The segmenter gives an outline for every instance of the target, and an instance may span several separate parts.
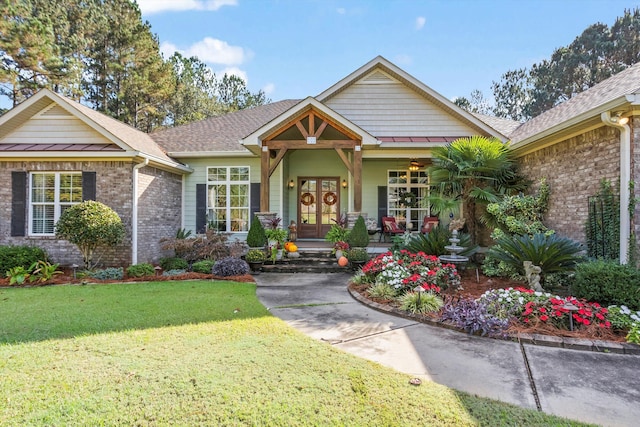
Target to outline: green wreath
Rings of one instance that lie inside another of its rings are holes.
[[[408,191],[402,190],[398,195],[398,203],[401,205],[412,208],[417,206],[418,200],[417,201],[417,196],[413,193]]]

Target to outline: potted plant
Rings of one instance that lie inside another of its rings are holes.
[[[338,259],[344,255],[346,251],[350,248],[349,244],[345,241],[341,240],[334,243],[333,250],[337,259]]]
[[[266,258],[266,255],[263,249],[250,249],[245,256],[245,260],[249,265],[252,271],[259,271],[264,262]]]
[[[344,214],[339,220],[333,220],[334,224],[332,224],[329,230],[325,236],[325,240],[335,245],[338,241],[345,241],[350,231],[346,229],[346,217]]]
[[[280,228],[275,228],[273,229],[266,229],[265,232],[268,242],[271,253],[271,260],[274,262],[282,257],[282,251],[285,242],[288,236],[288,230]]]
[[[349,261],[354,269],[360,267],[366,263],[369,259],[369,255],[366,249],[362,247],[354,248],[347,251],[346,256]]]

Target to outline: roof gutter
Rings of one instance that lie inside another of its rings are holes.
[[[133,183],[132,194],[133,198],[132,207],[132,243],[131,247],[132,253],[131,252],[132,265],[136,265],[138,262],[138,210],[139,206],[138,187],[138,171],[149,164],[149,158],[145,157],[143,162],[138,164],[133,167],[133,178],[132,176]]]
[[[601,114],[601,120],[606,125],[620,130],[620,186],[619,190],[620,194],[620,264],[626,264],[628,257],[628,243],[630,236],[630,214],[628,210],[629,202],[630,198],[628,185],[631,181],[631,143],[630,128],[627,123],[629,119],[626,117],[622,117],[620,113],[616,113],[612,116],[611,111],[606,111]]]

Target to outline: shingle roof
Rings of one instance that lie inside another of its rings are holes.
[[[604,105],[626,95],[638,92],[640,88],[640,62],[586,90],[576,95],[570,99],[523,124],[514,131],[510,136],[513,143],[517,143],[561,124]]]
[[[474,116],[502,134],[508,136],[518,128],[523,123],[508,119],[476,113],[472,113]]]
[[[301,100],[285,100],[206,119],[192,123],[155,132],[150,135],[156,143],[163,147],[166,151],[175,153],[186,152],[208,152],[213,151],[250,152],[239,143],[240,139],[250,134],[265,124],[297,104]]]

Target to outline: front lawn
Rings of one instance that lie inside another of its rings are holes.
[[[579,425],[559,418],[505,404],[477,398],[428,381],[417,387],[410,385],[408,376],[350,355],[301,334],[268,313],[255,297],[255,284],[205,281],[188,281],[7,289],[0,289],[0,425],[363,425]]]

